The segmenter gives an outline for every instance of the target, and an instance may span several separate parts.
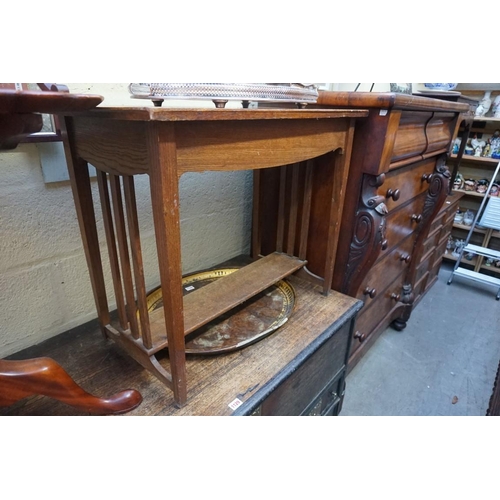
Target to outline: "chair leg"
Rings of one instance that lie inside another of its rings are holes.
[[[135,390],[126,390],[113,395],[109,398],[99,398],[88,393],[81,388],[56,361],[50,358],[36,358],[28,360],[17,361],[13,360],[0,360],[0,407],[9,406],[29,396],[36,395],[48,396],[85,412],[95,415],[105,415],[125,413],[134,409],[142,402],[142,395]]]

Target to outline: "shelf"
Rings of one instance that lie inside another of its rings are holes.
[[[451,191],[454,193],[463,193],[463,194],[471,196],[480,198],[484,198],[484,194],[478,193],[474,191],[456,190]]]
[[[306,261],[285,254],[273,253],[254,262],[227,276],[216,281],[185,296],[183,301],[184,313],[184,333],[187,335],[258,294],[279,281],[294,273],[305,265]],[[165,339],[164,326],[164,311],[162,307],[150,313],[151,332],[155,339]]]
[[[476,122],[487,122],[498,123],[500,126],[500,118],[488,117],[474,117],[473,121]]]
[[[478,157],[471,155],[466,155],[464,154],[461,161],[463,162],[465,161],[482,165],[487,166],[496,166],[500,161],[500,159],[483,157]],[[450,159],[454,160],[458,159],[457,155],[453,154],[450,157]]]
[[[496,267],[492,265],[491,266],[481,265],[481,267],[480,269],[493,272],[499,274],[500,274],[500,268]]]
[[[454,223],[453,226],[455,228],[467,231],[470,231],[471,227],[471,226],[464,225],[462,224]],[[476,227],[474,230],[475,233],[484,234],[486,234],[487,230]]]
[[[477,257],[473,257],[473,259],[472,260],[468,260],[464,257],[461,262],[462,264],[466,265],[475,266],[477,262]],[[443,255],[443,259],[449,260],[455,262],[459,259],[450,253],[446,253]]]

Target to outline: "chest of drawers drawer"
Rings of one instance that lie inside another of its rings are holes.
[[[456,121],[456,112],[439,112],[435,111],[431,112],[413,111],[408,110],[402,112],[394,144],[391,160],[391,164],[403,161],[419,155],[428,155],[442,151],[444,151],[448,148],[454,133]]]
[[[397,276],[406,271],[411,261],[414,242],[414,238],[410,235],[397,247],[392,250],[389,254],[385,254],[367,274],[359,290],[356,298],[364,301],[366,306],[377,297],[379,293],[383,292],[390,283],[395,280]]]
[[[401,274],[384,290],[368,305],[361,310],[355,322],[353,333],[353,337],[350,350],[351,356],[368,340],[371,335],[383,321],[390,317],[390,313],[397,305],[401,298],[402,288],[405,275]]]
[[[386,218],[386,231],[387,247],[386,251],[391,251],[403,240],[418,229],[423,218],[422,214],[426,197],[426,192],[423,192],[411,201],[388,214]]]
[[[386,198],[386,205],[389,212],[406,203],[423,192],[428,190],[429,185],[428,181],[434,170],[435,159],[427,160],[391,171],[387,173],[384,183],[378,189],[377,194]]]

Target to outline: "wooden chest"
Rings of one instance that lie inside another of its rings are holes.
[[[430,234],[431,226],[444,202],[449,188],[450,174],[445,165],[453,139],[456,135],[462,113],[468,112],[468,105],[440,100],[389,93],[366,93],[320,92],[317,106],[323,108],[369,109],[369,117],[357,121],[354,135],[352,153],[341,219],[336,222],[340,227],[332,285],[333,289],[362,300],[364,305],[355,323],[349,363],[351,369],[389,324],[401,331],[406,325],[420,290],[416,290],[417,285],[423,286],[423,274],[427,285],[433,282],[428,277],[437,270],[437,261],[430,257],[434,246],[444,245],[437,232]],[[309,229],[308,242],[307,269],[312,275],[323,277],[321,264],[328,249],[327,231],[330,224],[324,210],[330,195],[327,184],[321,182],[314,186],[312,213],[314,222]],[[272,251],[275,232],[270,228],[263,246],[268,251]],[[260,187],[262,191],[268,190],[267,198],[272,199],[273,183],[269,176]],[[316,168],[321,171],[321,159],[317,159]]]
[[[369,118],[359,122],[355,132],[352,157],[332,288],[364,300],[364,306],[356,321],[350,358],[351,369],[389,324],[398,330],[404,329],[423,285],[423,275],[430,286],[433,281],[426,278],[437,271],[437,260],[432,257],[435,248],[444,244],[439,231],[432,233],[431,227],[446,198],[449,187],[450,174],[445,165],[460,122],[460,115],[470,109],[464,104],[399,94],[389,94],[322,92],[317,105],[336,107],[361,107],[370,109]]]

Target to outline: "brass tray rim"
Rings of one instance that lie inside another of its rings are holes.
[[[227,347],[201,350],[186,347],[185,352],[191,355],[212,355],[232,352],[241,349],[259,341],[282,327],[289,319],[292,314],[295,307],[296,293],[292,284],[283,279],[268,288],[275,287],[279,290],[284,298],[284,304],[278,318],[267,328],[249,339]],[[182,278],[182,284],[183,288],[191,283],[212,278],[222,278],[242,268],[232,266],[231,267],[195,272],[187,275]],[[154,310],[154,306],[162,297],[161,285],[147,293],[146,304],[148,314]]]

